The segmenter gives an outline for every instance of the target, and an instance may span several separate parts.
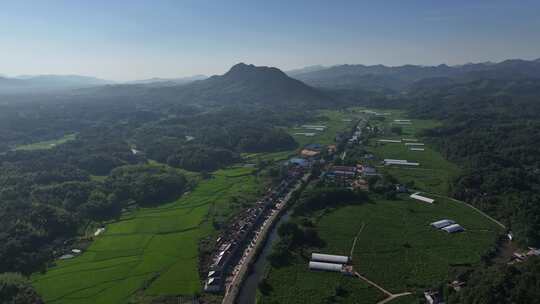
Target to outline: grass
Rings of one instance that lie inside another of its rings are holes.
[[[39,150],[50,149],[56,146],[73,140],[76,138],[76,134],[69,134],[57,139],[39,142],[34,143],[25,145],[21,145],[16,147],[15,150]]]
[[[37,274],[32,277],[32,282],[47,303],[127,303],[133,294],[142,290],[146,296],[175,295],[193,295],[202,291],[198,270],[198,246],[201,239],[215,233],[212,223],[213,216],[230,217],[240,207],[230,202],[235,198],[241,197],[247,200],[255,198],[258,194],[257,181],[251,168],[230,168],[215,172],[212,179],[201,181],[193,191],[174,202],[154,208],[145,208],[123,215],[121,219],[107,226],[107,231],[95,240],[91,246],[80,256],[71,260],[60,261],[44,274]]]

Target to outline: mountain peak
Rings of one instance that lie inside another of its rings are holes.
[[[285,73],[278,69],[273,67],[261,66],[256,66],[252,64],[239,63],[235,65],[226,73],[222,76],[229,77],[235,77],[233,78],[241,77],[239,78],[258,76],[266,75],[268,76],[272,75],[274,77],[278,76],[279,77],[287,77]]]

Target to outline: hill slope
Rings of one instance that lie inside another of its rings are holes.
[[[114,85],[84,90],[85,94],[94,96],[122,98],[131,100],[142,99],[154,102],[161,102],[206,105],[250,105],[255,104],[269,106],[308,106],[323,107],[330,104],[333,100],[324,93],[319,90],[309,86],[299,80],[293,79],[277,68],[251,65],[240,63],[231,68],[227,73],[184,84],[157,87],[139,84],[133,85]]]
[[[323,93],[309,86],[298,80],[289,77],[283,72],[277,68],[248,65],[241,63],[234,66],[226,73],[220,76],[213,76],[206,80],[198,81],[180,88],[180,95],[183,99],[192,100],[197,100],[203,103],[256,103],[270,105],[323,105],[328,103],[330,99]]]

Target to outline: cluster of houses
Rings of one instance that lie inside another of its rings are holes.
[[[444,231],[448,233],[456,233],[465,231],[465,229],[454,221],[449,219],[444,219],[437,221],[430,224],[433,228],[439,229]]]
[[[319,144],[309,144],[304,147],[300,152],[301,157],[305,158],[306,159],[314,159],[320,156],[321,152],[322,152],[323,146]]]
[[[318,253],[312,253],[311,258],[308,265],[309,269],[315,271],[320,271],[339,272],[345,275],[353,275],[354,271],[353,267],[351,264],[352,260],[346,256],[334,255]]]
[[[348,140],[348,144],[357,144],[360,142],[362,134],[362,130],[365,126],[366,122],[365,120],[361,120],[357,125],[352,135]]]
[[[375,168],[365,165],[359,164],[355,166],[340,166],[334,165],[329,167],[326,171],[321,174],[321,179],[327,181],[338,184],[353,189],[369,190],[368,181],[367,183],[366,177],[378,175],[377,171]]]
[[[287,175],[277,187],[268,190],[265,196],[252,207],[245,210],[238,215],[230,222],[232,223],[216,240],[216,251],[212,254],[207,276],[205,280],[204,289],[207,292],[219,292],[223,290],[234,268],[242,258],[242,254],[249,248],[254,247],[257,234],[265,221],[272,213],[277,208],[281,208],[283,200],[290,190],[298,181],[310,167],[312,163],[310,160],[299,158],[289,159]]]
[[[528,250],[524,251],[522,251],[514,252],[508,264],[513,264],[523,262],[532,257],[539,256],[540,256],[540,249],[535,248],[531,247],[528,247]]]
[[[426,301],[426,303],[431,304],[444,304],[442,295],[439,291],[435,290],[428,290],[424,292],[424,297]]]

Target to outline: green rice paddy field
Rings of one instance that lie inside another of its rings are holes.
[[[478,264],[483,254],[492,246],[501,231],[500,227],[467,206],[444,198],[448,191],[448,182],[459,172],[459,168],[445,160],[435,149],[426,144],[425,151],[410,151],[403,144],[377,144],[376,139],[393,137],[386,134],[371,140],[367,148],[379,159],[388,158],[405,159],[422,163],[417,169],[377,166],[378,171],[387,171],[403,182],[414,182],[414,187],[423,191],[442,194],[433,205],[411,200],[405,194],[394,201],[388,201],[373,195],[371,202],[327,211],[312,217],[319,235],[325,242],[326,246],[313,250],[331,254],[349,255],[354,239],[361,227],[365,225],[358,238],[356,246],[352,254],[355,270],[393,293],[409,291],[413,292],[434,286],[451,278],[450,272],[453,267]],[[375,303],[384,298],[382,293],[356,278],[344,277],[339,274],[308,271],[309,251],[302,254],[297,252],[291,265],[279,268],[269,267],[266,277],[270,292],[260,297],[258,303],[327,303],[329,298],[332,303]],[[466,229],[464,233],[450,234],[432,228],[429,223],[445,218],[454,219]],[[438,122],[413,120],[411,125],[403,125],[403,135],[393,138],[416,137],[421,129],[436,127]],[[378,126],[388,131],[394,119],[405,119],[399,111],[383,111],[391,113]],[[418,303],[418,294],[395,299],[389,303]],[[336,296],[337,289],[341,291],[340,296]]]
[[[109,224],[105,233],[97,237],[90,247],[80,256],[70,260],[58,261],[56,266],[50,269],[44,274],[37,274],[32,277],[32,282],[47,303],[81,304],[86,303],[127,303],[135,293],[142,293],[146,296],[171,295],[194,295],[202,290],[198,272],[198,241],[214,233],[209,217],[230,214],[235,207],[230,202],[232,197],[256,197],[258,188],[252,168],[231,168],[215,172],[212,179],[201,181],[193,191],[174,202],[154,208],[141,209],[123,216],[119,221]]]
[[[60,138],[52,140],[33,143],[32,144],[22,145],[16,147],[15,150],[37,150],[50,149],[56,146],[67,142],[75,139],[76,138],[76,134],[69,134]]]

